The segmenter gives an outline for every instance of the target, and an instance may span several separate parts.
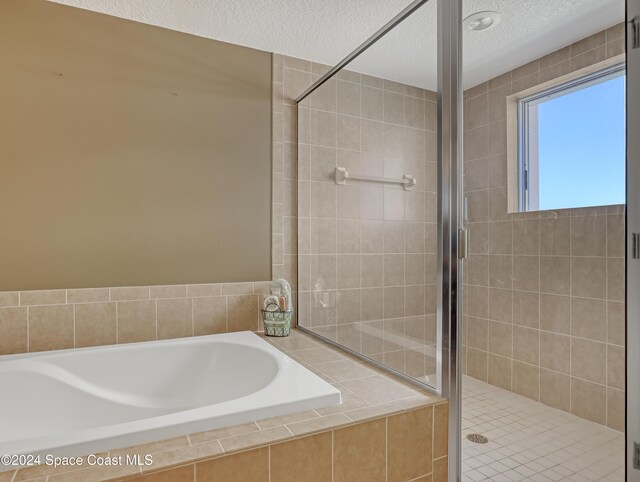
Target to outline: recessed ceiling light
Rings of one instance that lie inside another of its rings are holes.
[[[499,24],[501,19],[500,15],[496,12],[492,11],[482,11],[471,14],[463,20],[463,25],[468,29],[472,31],[482,31],[487,30]]]

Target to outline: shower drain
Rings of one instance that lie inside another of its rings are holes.
[[[474,433],[472,433],[467,435],[467,439],[473,443],[481,444],[485,444],[488,443],[488,438],[482,435]]]

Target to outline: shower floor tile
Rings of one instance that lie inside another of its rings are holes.
[[[462,482],[474,481],[606,481],[617,482],[624,481],[624,434],[532,400],[465,376],[462,388]],[[472,433],[478,433],[490,439],[486,444],[475,444],[465,438]]]

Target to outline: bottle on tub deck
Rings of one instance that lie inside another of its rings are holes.
[[[285,279],[279,279],[272,282],[270,286],[270,294],[263,299],[262,314],[265,336],[288,336],[290,332],[291,321],[293,312],[292,303],[292,297],[290,284]]]

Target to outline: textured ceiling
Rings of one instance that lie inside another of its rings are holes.
[[[408,4],[409,0],[52,0],[57,2],[232,43],[329,64],[338,62]],[[464,85],[470,87],[624,20],[624,0],[464,0],[463,15],[483,10],[495,10],[501,14],[502,20],[498,26],[486,32],[464,32]],[[358,71],[409,84],[436,89],[436,3],[432,0],[354,62],[351,68]]]

